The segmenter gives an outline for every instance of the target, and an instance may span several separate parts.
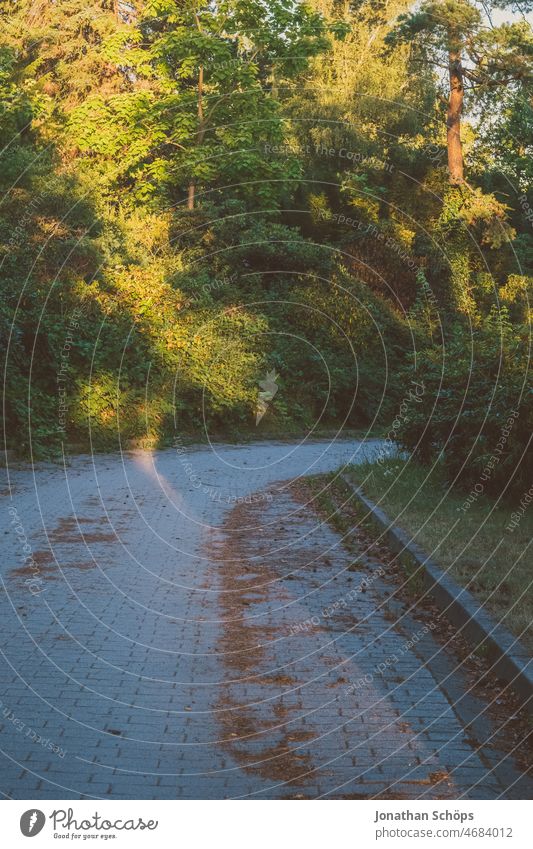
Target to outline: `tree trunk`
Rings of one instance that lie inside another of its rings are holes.
[[[451,51],[449,55],[449,68],[450,90],[447,113],[447,143],[449,179],[451,185],[458,186],[464,182],[464,167],[461,137],[461,119],[464,97],[463,72],[460,53]]]
[[[205,132],[205,127],[203,103],[204,69],[202,65],[199,68],[197,92],[197,113],[199,122],[198,126],[197,141],[197,148],[202,145]],[[194,178],[192,178],[189,183],[187,208],[190,210],[194,209],[196,185]]]

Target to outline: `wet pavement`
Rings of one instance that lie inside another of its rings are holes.
[[[263,443],[76,458],[69,465],[11,469],[3,493],[0,694],[2,766],[0,788],[5,796],[18,799],[117,798],[529,798],[533,787],[502,744],[498,723],[454,656],[438,643],[431,619],[411,615],[400,601],[392,598],[386,562],[356,543],[348,551],[339,535],[295,494],[293,484],[302,476],[328,471],[373,455],[380,443],[335,442]]]

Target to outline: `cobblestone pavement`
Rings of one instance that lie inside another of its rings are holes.
[[[3,495],[0,696],[3,795],[16,799],[365,797],[404,798],[530,798],[532,786],[500,747],[497,724],[453,660],[435,641],[430,624],[409,617],[399,602],[390,602],[383,564],[373,556],[348,554],[339,535],[292,495],[289,481],[372,455],[376,442],[306,442],[301,444],[271,443],[77,458],[68,465],[10,469]]]

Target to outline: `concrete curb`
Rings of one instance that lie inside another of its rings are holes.
[[[346,475],[341,476],[367,511],[369,520],[375,525],[391,550],[397,554],[409,577],[421,580],[424,588],[431,594],[437,605],[451,622],[460,628],[465,637],[477,651],[481,650],[494,665],[493,670],[496,676],[510,684],[524,706],[533,716],[533,660],[524,646],[503,626],[495,623],[469,591],[464,589],[451,578],[415,543],[407,532],[394,526],[383,510],[369,500]]]

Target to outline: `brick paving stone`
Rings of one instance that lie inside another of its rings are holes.
[[[12,799],[138,798],[145,799],[341,797],[440,798],[527,798],[532,787],[500,740],[498,724],[483,700],[472,692],[455,659],[428,634],[412,650],[389,662],[420,625],[398,602],[389,602],[386,582],[372,574],[381,563],[361,550],[356,572],[346,570],[354,561],[337,533],[292,498],[286,482],[372,456],[380,443],[341,440],[189,449],[185,458],[173,450],[75,458],[63,467],[49,464],[8,469],[12,497],[3,496],[0,687],[1,793]],[[363,576],[373,576],[366,593],[351,593]],[[34,569],[24,566],[23,542],[32,548]]]

